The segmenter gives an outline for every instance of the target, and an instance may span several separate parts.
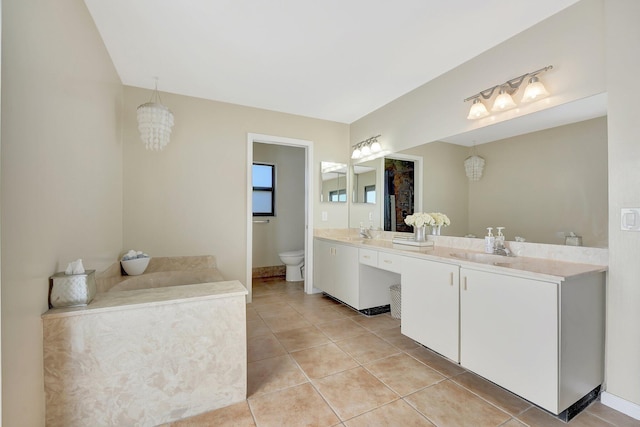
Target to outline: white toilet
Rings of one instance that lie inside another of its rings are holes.
[[[304,271],[304,249],[298,250],[290,251],[279,253],[280,260],[286,265],[286,281],[300,281],[304,280],[303,269]]]

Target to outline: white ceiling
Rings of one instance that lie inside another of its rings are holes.
[[[163,0],[85,0],[123,84],[152,89],[157,75],[162,91],[347,123],[352,122],[565,8],[579,0],[447,0]]]

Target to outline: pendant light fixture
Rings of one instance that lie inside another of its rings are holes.
[[[174,118],[173,114],[166,106],[162,105],[159,93],[157,89],[158,78],[156,77],[155,89],[152,94],[150,101],[137,107],[137,112],[138,130],[147,150],[162,151],[169,142],[172,128],[174,124]]]
[[[464,163],[465,171],[466,175],[470,181],[479,181],[482,177],[485,164],[485,160],[480,156],[476,154],[475,144],[470,151],[470,156],[465,159]]]
[[[522,97],[521,102],[531,102],[546,97],[549,93],[539,79],[538,75],[554,68],[551,64],[549,66],[527,73],[482,91],[465,99],[464,102],[473,101],[467,119],[472,120],[483,118],[490,114],[482,100],[490,100],[497,91],[498,93],[493,102],[491,112],[499,112],[508,110],[517,106],[513,98],[524,81],[528,78],[528,84]]]

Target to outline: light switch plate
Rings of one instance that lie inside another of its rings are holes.
[[[640,231],[640,208],[621,208],[621,230],[626,231]]]
[[[328,221],[328,212],[326,211],[322,211],[321,214],[321,220],[324,221]]]

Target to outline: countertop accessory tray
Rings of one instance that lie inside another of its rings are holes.
[[[409,238],[395,237],[391,240],[393,244],[397,244],[413,246],[420,247],[432,247],[434,246],[434,242],[429,240],[425,241],[414,241],[416,240]]]

